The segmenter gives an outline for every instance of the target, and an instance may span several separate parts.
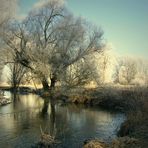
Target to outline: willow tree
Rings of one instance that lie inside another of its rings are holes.
[[[75,17],[68,11],[66,9],[64,5],[60,5],[55,1],[49,1],[40,7],[35,8],[31,11],[26,19],[13,30],[12,28],[10,32],[12,38],[9,39],[10,35],[7,35],[8,39],[6,41],[10,48],[14,50],[16,54],[15,58],[24,66],[30,68],[32,72],[36,73],[41,79],[43,86],[44,90],[54,89],[56,82],[60,81],[61,77],[65,74],[66,70],[72,65],[76,63],[81,63],[80,60],[87,61],[85,60],[96,52],[102,51],[103,47],[102,41],[103,31],[92,25],[81,18]],[[19,43],[19,47],[16,48],[14,40],[15,40]],[[47,79],[50,79],[50,85],[49,87]]]
[[[44,90],[48,90],[49,88],[48,82],[47,80],[49,76],[51,80],[53,80],[50,67],[49,62],[50,55],[52,51],[53,45],[55,44],[56,40],[56,36],[55,36],[57,28],[58,27],[56,27],[60,20],[63,19],[65,11],[66,11],[64,7],[64,6],[59,4],[58,1],[48,1],[41,6],[33,9],[29,14],[27,19],[28,25],[28,30],[30,33],[31,42],[30,51],[31,57],[30,59],[33,63],[33,69],[38,69],[37,73],[41,80]],[[54,79],[51,83],[51,87],[53,84]]]
[[[33,11],[29,17],[31,27],[32,35],[34,36],[33,41],[34,45],[32,49],[35,55],[34,59],[38,60],[39,59],[37,67],[42,64],[41,71],[44,71],[43,80],[42,82],[45,89],[49,89],[47,82],[48,75],[50,79],[50,89],[54,88],[56,82],[60,80],[61,75],[66,71],[69,66],[77,62],[83,58],[87,58],[87,56],[92,54],[95,52],[100,52],[102,49],[102,37],[103,33],[101,29],[98,29],[92,25],[81,18],[75,17],[70,13],[62,6],[56,6],[56,3],[47,3],[47,4],[34,12]],[[45,72],[47,69],[49,66],[46,77],[45,76]]]

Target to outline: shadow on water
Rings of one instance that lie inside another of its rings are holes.
[[[14,101],[10,104],[2,107],[0,107],[0,145],[3,147],[10,147],[29,148],[31,145],[39,140],[41,132],[40,131],[40,126],[42,127],[43,131],[45,131],[51,135],[56,137],[56,139],[61,142],[56,147],[74,148],[82,146],[84,140],[92,138],[98,138],[103,140],[108,141],[115,137],[118,129],[120,125],[125,119],[124,115],[120,113],[111,112],[107,111],[97,108],[87,108],[82,105],[71,105],[73,104],[64,105],[61,103],[56,103],[50,99],[44,99],[38,96],[33,94],[27,95],[17,95],[12,97]]]

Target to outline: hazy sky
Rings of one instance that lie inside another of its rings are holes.
[[[98,26],[101,26],[104,31],[104,37],[107,41],[111,43],[117,52],[121,55],[133,55],[139,57],[147,58],[148,56],[148,0],[67,0],[66,3],[67,7],[76,15],[81,16],[85,18]],[[38,0],[20,0],[20,13],[21,15],[25,15]]]

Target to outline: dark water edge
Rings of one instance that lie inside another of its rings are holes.
[[[82,147],[83,143],[86,139],[98,138],[103,140],[109,142],[116,137],[117,132],[119,129],[121,124],[125,119],[125,115],[121,113],[109,111],[98,108],[94,108],[86,107],[82,105],[77,105],[71,104],[65,105],[61,103],[58,103],[53,106],[53,104],[36,95],[32,94],[26,95],[20,95],[16,97],[13,103],[0,107],[0,147],[5,148],[28,148],[40,139],[40,125],[44,131],[46,131],[52,135],[54,135],[59,142],[55,147],[64,148],[77,148]],[[7,96],[13,97],[9,93],[5,93],[6,97]]]

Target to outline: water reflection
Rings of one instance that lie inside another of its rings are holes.
[[[117,126],[118,128],[122,121],[123,123],[124,117],[122,114],[112,113],[98,109],[86,108],[83,106],[68,105],[56,104],[53,100],[52,102],[48,99],[44,99],[32,94],[27,95],[21,95],[17,96],[17,98],[13,103],[6,106],[0,107],[0,145],[3,147],[14,147],[25,148],[30,147],[31,144],[37,141],[40,135],[40,126],[47,132],[51,134],[51,135],[55,135],[57,139],[62,142],[56,147],[72,147],[70,148],[80,147],[85,139],[95,137],[106,140],[110,140],[110,137],[114,138],[116,134]]]
[[[55,136],[56,132],[55,123],[56,118],[55,113],[56,113],[55,110],[55,104],[54,100],[51,99],[53,98],[48,99],[50,98],[46,98],[45,100],[44,98],[44,102],[41,113],[41,118],[42,118],[44,119],[49,117],[50,120],[48,124],[47,122],[46,128],[45,126],[44,132],[48,133],[52,136]]]

